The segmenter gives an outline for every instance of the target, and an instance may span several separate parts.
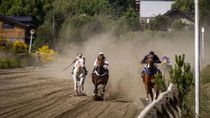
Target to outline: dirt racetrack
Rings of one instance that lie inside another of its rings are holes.
[[[25,117],[30,118],[34,117],[37,118],[90,118],[135,118],[144,107],[144,106],[139,99],[140,96],[135,97],[137,98],[132,99],[128,97],[112,97],[108,98],[104,101],[94,101],[92,98],[93,94],[86,92],[88,96],[78,97],[73,96],[73,82],[69,74],[62,76],[59,74],[54,73],[53,67],[47,66],[43,68],[38,68],[34,70],[30,68],[15,69],[5,70],[0,70],[0,118],[21,118]],[[88,86],[93,86],[90,80],[88,77],[85,84],[88,90]],[[111,94],[109,90],[106,94]]]

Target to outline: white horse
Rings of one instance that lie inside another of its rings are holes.
[[[85,74],[85,70],[84,59],[78,59],[75,63],[75,64],[72,76],[73,76],[74,82],[74,90],[76,95],[85,95],[85,94],[81,92],[84,90],[84,84],[86,75]]]

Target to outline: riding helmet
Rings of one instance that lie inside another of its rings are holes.
[[[151,55],[155,55],[154,51],[150,51],[149,54]]]
[[[82,57],[82,53],[78,53],[78,57],[81,58]]]
[[[100,55],[104,55],[103,52],[99,52],[98,54]]]

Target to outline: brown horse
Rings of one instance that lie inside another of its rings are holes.
[[[94,91],[95,95],[95,99],[103,99],[105,91],[106,84],[107,84],[109,76],[108,70],[105,68],[104,67],[104,58],[100,58],[99,56],[98,61],[98,65],[95,70],[92,74],[92,81],[95,87]],[[98,86],[101,85],[103,86],[103,90],[102,90],[100,98],[98,95]]]
[[[143,82],[145,87],[146,93],[146,100],[149,100],[149,98],[148,94],[150,94],[151,99],[153,102],[154,97],[152,89],[154,88],[156,92],[155,100],[156,99],[158,98],[159,91],[157,87],[156,85],[155,87],[155,75],[153,74],[157,73],[153,71],[155,70],[154,67],[155,69],[154,62],[154,58],[153,56],[149,56],[147,60],[147,65],[146,65],[147,67],[144,73],[143,78]]]

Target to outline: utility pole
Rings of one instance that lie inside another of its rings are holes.
[[[202,62],[201,65],[203,66],[201,66],[203,69],[205,62],[205,46],[204,41],[205,43],[204,39],[205,40],[204,36],[205,28],[203,27],[202,26],[201,31],[202,44],[201,48],[202,46],[202,55],[201,62]]]
[[[29,53],[31,53],[31,49],[32,43],[33,35],[35,32],[34,28],[33,30],[32,28],[30,31],[31,36],[30,39],[29,49]]]
[[[52,25],[52,39],[53,37],[52,42],[53,46],[55,46],[55,14],[53,10],[53,14]]]
[[[53,20],[52,27],[53,39],[54,39],[55,27],[55,16],[53,12]]]
[[[199,88],[200,70],[200,48],[199,33],[199,0],[194,0],[195,4],[195,22],[194,27],[195,25],[195,118],[199,118],[199,106],[200,108],[199,101],[200,101],[199,96],[199,90],[200,86]]]

